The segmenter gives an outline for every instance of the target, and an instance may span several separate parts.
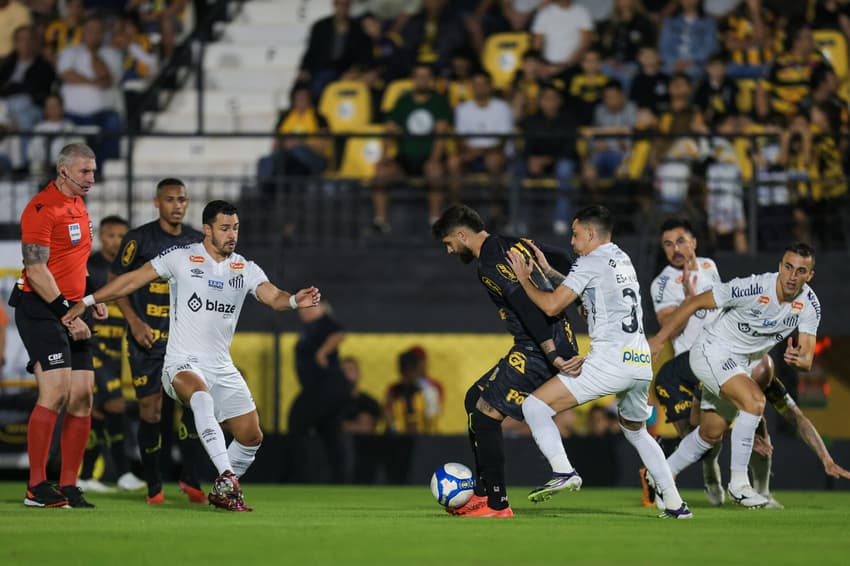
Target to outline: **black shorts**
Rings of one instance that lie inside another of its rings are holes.
[[[396,157],[396,161],[405,174],[413,176],[422,176],[424,173],[424,165],[427,160],[404,155],[400,154]]]
[[[57,319],[43,300],[32,292],[23,293],[15,312],[15,319],[19,334],[30,358],[28,369],[33,368],[37,362],[43,371],[64,368],[75,370],[93,370],[91,340],[73,341],[65,326]]]
[[[515,344],[506,356],[477,381],[477,385],[483,388],[481,398],[502,414],[518,420],[523,420],[521,405],[526,397],[551,378],[555,373],[542,353],[536,348],[532,346]]]
[[[128,342],[129,360],[133,384],[135,389],[137,400],[146,397],[159,393],[162,388],[161,378],[162,374],[165,354],[165,348],[154,348],[150,350],[139,347],[131,338]]]
[[[667,422],[671,423],[689,419],[691,410],[695,402],[699,401],[701,397],[701,389],[702,385],[692,371],[689,361],[689,352],[684,352],[665,363],[660,369],[655,377],[654,386],[655,394],[659,402],[666,408]]]
[[[99,351],[95,351],[93,355],[93,362],[95,375],[94,386],[94,405],[100,405],[110,400],[122,397],[121,377],[122,369],[121,359],[116,359]]]

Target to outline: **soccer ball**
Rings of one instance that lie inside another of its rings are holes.
[[[432,493],[438,502],[444,506],[454,508],[460,507],[467,503],[472,496],[475,483],[471,471],[467,466],[457,463],[446,463],[435,471],[432,476],[430,485]]]

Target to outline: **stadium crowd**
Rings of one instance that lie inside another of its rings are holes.
[[[820,249],[843,246],[842,218],[847,190],[845,177],[848,118],[848,43],[850,3],[841,1],[791,3],[778,0],[712,1],[674,0],[592,2],[573,0],[425,0],[413,2],[335,0],[333,14],[313,24],[289,110],[283,113],[275,131],[283,136],[272,154],[261,161],[260,179],[335,171],[347,173],[349,153],[307,138],[285,138],[286,134],[387,132],[409,137],[384,145],[368,184],[373,194],[375,233],[390,231],[388,186],[402,177],[423,177],[432,222],[446,201],[459,202],[471,185],[487,186],[493,222],[503,220],[508,188],[556,188],[552,222],[554,234],[566,234],[572,210],[583,202],[602,200],[620,210],[644,210],[656,206],[665,212],[691,211],[719,248],[743,252],[749,248],[746,209],[758,207],[760,249],[769,249],[777,231],[804,240],[816,239]],[[754,185],[756,198],[747,199],[743,188]],[[280,185],[263,183],[268,194]]]

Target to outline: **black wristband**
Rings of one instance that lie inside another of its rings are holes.
[[[86,275],[86,278],[85,291],[84,295],[88,295],[93,294],[96,290],[93,286],[92,280],[91,276]]]
[[[554,350],[545,353],[546,357],[550,364],[554,366],[555,362],[555,359],[560,355]]]
[[[47,305],[53,314],[60,320],[71,308],[71,303],[60,293],[56,299]]]

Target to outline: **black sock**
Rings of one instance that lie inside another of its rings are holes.
[[[178,426],[178,445],[181,453],[182,465],[180,480],[195,488],[199,488],[200,484],[195,473],[195,467],[201,454],[202,449],[196,428],[192,411],[186,407],[183,407],[180,424]]]
[[[117,413],[105,412],[106,443],[111,455],[115,471],[117,477],[120,477],[128,471],[128,465],[125,447],[124,413]]]
[[[491,509],[500,510],[509,506],[506,490],[504,475],[504,455],[502,443],[502,435],[501,422],[486,415],[477,410],[472,413],[472,425],[475,430],[477,453],[481,475],[486,478],[488,505]]]
[[[476,383],[466,393],[464,404],[466,411],[466,417],[468,428],[468,433],[474,457],[474,468],[475,480],[474,493],[478,496],[487,496],[486,482],[481,474],[476,444],[476,434],[472,422],[472,416],[476,409],[476,405],[477,401],[480,396],[480,390]]]
[[[97,459],[101,453],[104,435],[104,420],[92,416],[91,421],[91,427],[88,441],[85,450],[79,478],[87,480],[92,478],[95,464]]]
[[[143,467],[144,477],[148,487],[148,496],[152,497],[161,491],[162,485],[160,466],[160,455],[162,446],[161,427],[161,423],[150,423],[140,419],[138,434],[138,440]]]

